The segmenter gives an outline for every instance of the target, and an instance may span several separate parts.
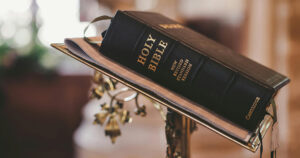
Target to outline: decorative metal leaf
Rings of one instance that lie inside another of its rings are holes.
[[[120,121],[122,124],[129,123],[133,122],[132,121],[132,118],[130,116],[130,112],[127,110],[123,110],[123,111],[119,113]]]
[[[146,107],[147,106],[143,105],[139,107],[138,106],[135,112],[136,115],[139,115],[143,117],[146,116],[147,112],[146,114]]]
[[[104,124],[106,120],[108,115],[109,115],[108,112],[100,112],[94,115],[95,117],[94,124],[98,124],[103,125]]]
[[[94,98],[101,99],[104,94],[104,91],[103,86],[98,86],[94,88],[93,87],[91,97]]]
[[[93,77],[93,81],[95,84],[102,85],[104,81],[103,82],[103,77],[102,73],[101,73],[97,71],[96,70]]]

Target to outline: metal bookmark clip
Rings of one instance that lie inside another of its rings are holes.
[[[92,40],[87,37],[86,36],[86,32],[91,24],[96,23],[94,22],[98,22],[104,20],[111,20],[112,18],[112,17],[105,15],[97,17],[90,22],[85,28],[83,32],[83,36],[84,40],[91,44],[97,44],[102,43],[102,41],[98,41]]]

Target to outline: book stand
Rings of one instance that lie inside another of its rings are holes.
[[[98,56],[99,61],[101,61],[100,65],[93,62],[89,59],[82,58],[69,50],[67,48],[64,44],[59,43],[55,43],[50,46],[77,60],[116,81],[121,83],[137,93],[136,99],[139,93],[149,98],[155,103],[166,106],[168,110],[165,129],[167,142],[167,157],[172,158],[190,158],[190,134],[195,130],[196,122],[204,126],[222,136],[253,152],[257,150],[260,144],[258,136],[259,130],[263,137],[272,123],[271,117],[267,115],[255,132],[251,132],[238,130],[234,130],[231,128],[239,129],[239,127],[233,126],[227,123],[227,122],[208,113],[200,107],[172,92],[168,91],[164,88],[151,82],[140,76],[119,66],[115,63],[100,56],[101,54],[95,52]],[[123,123],[130,122],[130,119],[124,110],[121,112],[119,111],[109,116],[109,125],[106,125],[105,129],[107,135],[111,136],[113,142],[120,133],[115,116],[122,116],[121,122]],[[107,115],[98,114],[99,119],[95,120],[96,123],[100,124],[105,122]],[[92,47],[87,43],[81,42],[82,46],[89,48],[90,51],[94,51]],[[139,110],[142,115],[145,109],[141,106],[137,105],[138,112]],[[160,91],[151,91],[152,86]],[[112,84],[108,84],[108,87],[113,87]],[[102,107],[107,109],[106,104]],[[121,104],[115,108],[122,107]],[[221,126],[224,124],[228,125],[230,126]],[[195,107],[191,109],[188,107]],[[242,133],[242,137],[240,137]],[[162,93],[167,92],[169,93]]]

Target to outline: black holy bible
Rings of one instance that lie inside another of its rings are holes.
[[[149,78],[159,84],[203,106],[208,110],[250,131],[255,131],[266,114],[266,108],[278,90],[289,82],[288,78],[225,47],[186,27],[160,14],[147,12],[127,11],[118,11],[111,21],[109,28],[103,34],[103,40],[100,48],[100,52],[119,63]]]

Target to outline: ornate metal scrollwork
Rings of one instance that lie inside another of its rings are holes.
[[[111,138],[112,143],[115,143],[117,137],[121,135],[120,124],[132,123],[132,119],[128,110],[124,109],[124,103],[134,100],[135,107],[135,114],[140,116],[145,117],[147,113],[145,105],[139,103],[138,99],[140,95],[139,93],[127,87],[117,88],[118,81],[102,75],[100,72],[96,71],[93,78],[93,82],[94,84],[91,90],[91,98],[101,99],[106,92],[110,99],[109,103],[105,102],[100,105],[100,112],[95,115],[94,124],[98,124],[105,127],[105,135]],[[162,116],[164,115],[160,105],[156,103],[155,106],[160,112]]]
[[[170,109],[168,109],[167,118],[166,117],[165,133],[167,142],[167,146],[166,157],[169,158],[186,158],[190,157],[190,134],[197,129],[196,124],[195,122],[182,115],[181,115]]]
[[[116,138],[121,135],[120,124],[132,123],[132,119],[130,115],[130,111],[124,109],[124,103],[134,100],[135,107],[135,114],[140,116],[145,117],[147,113],[145,105],[138,102],[138,99],[140,95],[139,93],[127,87],[117,88],[118,82],[113,79],[107,77],[96,71],[93,78],[94,85],[91,91],[91,97],[94,98],[101,99],[105,93],[110,97],[109,103],[105,102],[100,105],[100,112],[95,114],[94,124],[98,124],[105,127],[105,135],[111,138],[112,143],[116,143]],[[196,130],[196,123],[193,121],[169,109],[167,115],[164,113],[160,104],[152,100],[151,100],[153,105],[160,113],[163,119],[166,123],[165,127],[165,131],[167,142],[167,158],[188,158],[189,154],[190,134]],[[123,95],[123,97],[119,96]]]

